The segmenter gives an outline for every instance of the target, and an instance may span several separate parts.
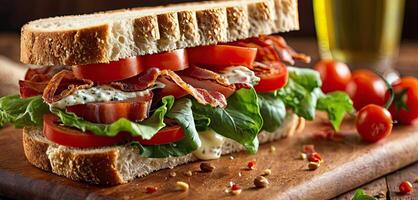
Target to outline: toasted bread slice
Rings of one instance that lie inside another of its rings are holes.
[[[191,153],[182,157],[158,158],[144,158],[140,156],[138,148],[127,145],[114,146],[101,148],[87,149],[71,148],[56,144],[50,141],[43,136],[41,129],[32,127],[23,129],[23,143],[25,155],[30,163],[39,168],[77,181],[87,182],[92,184],[105,185],[115,185],[125,183],[137,177],[141,177],[155,171],[167,168],[172,168],[176,166],[199,160]],[[280,129],[273,133],[263,132],[258,135],[260,144],[265,143],[285,137],[300,131],[304,128],[304,119],[291,114],[285,121]],[[222,147],[222,155],[233,153],[243,150],[242,146],[233,140],[227,139]]]
[[[297,0],[223,0],[225,1],[202,2],[178,4],[161,7],[152,7],[111,11],[85,15],[58,17],[38,20],[30,22],[21,29],[21,61],[28,64],[43,65],[73,65],[97,63],[106,63],[124,58],[140,55],[149,54],[190,47],[214,44],[221,42],[229,42],[265,34],[295,30],[299,28],[298,19]]]

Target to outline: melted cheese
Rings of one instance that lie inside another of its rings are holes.
[[[98,86],[86,89],[82,89],[75,91],[72,95],[67,96],[60,100],[49,105],[52,107],[55,107],[63,109],[63,108],[74,105],[83,104],[94,102],[122,101],[123,100],[144,96],[149,94],[151,90],[158,88],[163,88],[164,84],[157,82],[154,86],[143,91],[127,92],[115,89],[109,86]]]
[[[222,146],[224,142],[224,137],[218,134],[214,131],[212,129],[208,129],[208,130],[200,132],[199,131],[199,136],[202,143],[200,147],[196,150],[193,153],[193,155],[202,160],[208,160],[219,159],[221,155],[222,151]]]

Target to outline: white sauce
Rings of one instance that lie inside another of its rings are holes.
[[[253,85],[253,86],[257,84],[260,80],[260,78],[255,75],[255,73],[246,67],[242,66],[233,66],[227,68],[223,71],[222,72],[222,76],[224,77],[228,80],[229,84],[242,83]]]
[[[94,102],[99,102],[118,101],[125,100],[131,98],[139,97],[144,96],[149,94],[151,90],[158,88],[163,88],[164,84],[158,82],[152,87],[142,91],[130,92],[126,92],[119,90],[113,88],[109,86],[98,86],[86,89],[81,89],[76,91],[72,94],[54,103],[50,104],[51,107],[55,107],[63,109],[68,106],[83,104]]]
[[[199,135],[201,142],[201,146],[193,152],[193,155],[202,160],[208,160],[219,159],[221,155],[222,150],[222,146],[224,142],[224,137],[218,134],[214,131],[212,129],[208,129],[208,130],[200,132],[199,131]]]

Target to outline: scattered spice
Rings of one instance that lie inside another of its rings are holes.
[[[263,176],[257,176],[254,180],[254,185],[258,188],[264,188],[268,186],[269,185],[269,181]]]
[[[275,148],[272,144],[270,147],[270,152],[275,152],[276,150],[276,146]]]
[[[185,172],[185,175],[191,177],[193,175],[192,171],[189,170]]]
[[[315,170],[319,168],[320,164],[319,162],[309,162],[308,165],[309,170]]]
[[[176,172],[172,171],[174,172],[170,172],[169,175],[171,177],[175,177],[176,176]]]
[[[262,174],[262,176],[267,176],[271,175],[272,171],[271,173],[271,169],[265,169]]]
[[[408,181],[403,181],[399,186],[400,193],[403,194],[408,194],[412,192],[413,192],[413,188],[412,184]]]
[[[205,162],[204,162],[200,164],[200,168],[202,172],[212,172],[215,168],[215,166],[213,164]]]
[[[379,199],[387,197],[386,196],[386,194],[382,191],[381,191],[373,197],[378,198],[379,198]]]
[[[307,156],[308,161],[313,162],[321,162],[323,161],[321,155],[319,153],[315,152],[312,153]]]
[[[189,188],[189,184],[185,183],[187,182],[177,181],[176,184],[176,189],[180,191],[187,191]]]
[[[157,187],[149,186],[147,187],[146,188],[146,193],[150,193],[149,194],[153,193],[157,191]]]
[[[252,170],[255,169],[256,162],[255,161],[251,161],[247,163],[247,165],[248,169]]]
[[[307,156],[308,157],[306,153],[300,153],[299,159],[300,158],[302,160],[307,160]]]

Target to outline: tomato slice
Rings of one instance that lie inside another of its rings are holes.
[[[78,78],[91,80],[95,82],[109,82],[121,80],[129,78],[135,76],[144,71],[144,67],[141,61],[140,57],[132,57],[130,58],[122,59],[118,61],[113,61],[109,63],[92,64],[84,65],[77,65],[72,67],[75,76]]]
[[[211,46],[196,47],[187,49],[188,59],[189,57],[189,63],[195,65],[202,67],[214,68],[220,70],[232,66],[245,66],[251,68],[255,59],[257,54],[257,48],[242,47],[227,45],[215,45]]]
[[[88,132],[86,133],[75,129],[62,126],[58,124],[59,120],[58,117],[52,114],[45,114],[44,117],[44,125],[43,132],[45,136],[50,140],[58,144],[66,146],[81,148],[90,148],[108,146],[121,143],[128,140],[130,136],[126,133],[122,134],[118,134],[117,136],[113,137],[102,136],[98,136]]]
[[[185,69],[189,67],[186,50],[182,49],[178,49],[180,50],[176,50],[168,52],[150,55],[146,55],[142,56],[142,60],[144,64],[147,68],[150,68],[155,67],[163,70],[165,69],[175,71],[177,71]]]
[[[100,102],[94,103],[81,104],[67,107],[66,110],[74,113],[78,116],[88,121],[96,123],[100,123],[109,124],[115,122],[121,118],[125,118],[134,121],[141,121],[147,118],[151,104],[152,98],[152,94],[123,101]]]
[[[256,85],[254,87],[257,92],[272,92],[277,90],[283,87],[287,84],[288,78],[288,74],[286,66],[283,63],[279,62],[273,62],[266,65],[255,65],[254,68],[255,74],[260,78],[260,82]]]
[[[173,143],[181,140],[184,138],[184,134],[183,130],[180,126],[177,125],[173,126],[166,127],[161,130],[153,137],[149,140],[144,140],[140,137],[134,137],[133,139],[134,141],[138,141],[140,144],[147,145],[166,144]]]

